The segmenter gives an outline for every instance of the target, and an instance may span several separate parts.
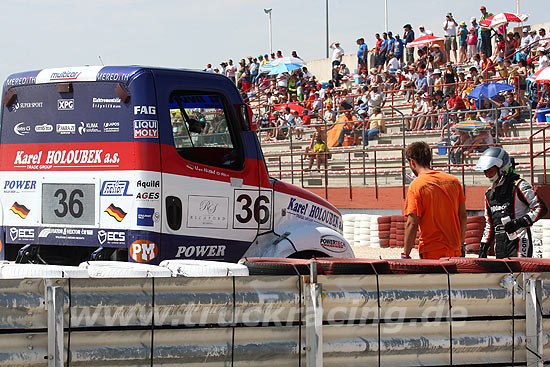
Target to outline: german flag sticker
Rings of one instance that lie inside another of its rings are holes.
[[[117,220],[119,222],[121,222],[123,220],[127,213],[122,210],[122,209],[117,207],[113,204],[112,204],[104,211],[106,212],[111,216]]]
[[[15,202],[10,209],[12,212],[18,215],[23,219],[25,219],[30,211],[30,210],[23,205],[19,204],[16,202]]]

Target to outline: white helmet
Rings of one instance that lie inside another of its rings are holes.
[[[507,173],[508,169],[512,166],[512,163],[509,155],[503,148],[497,147],[489,147],[482,155],[479,159],[475,167],[476,170],[480,171],[484,171],[494,166],[498,168],[499,177]]]

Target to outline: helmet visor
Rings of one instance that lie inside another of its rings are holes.
[[[502,167],[503,163],[501,159],[494,157],[483,155],[479,158],[479,159],[475,167],[475,170],[480,171],[484,171],[494,166],[501,167]]]

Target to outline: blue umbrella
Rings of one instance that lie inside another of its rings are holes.
[[[284,63],[286,64],[282,64],[275,66],[269,70],[269,74],[272,75],[278,74],[286,72],[289,72],[293,70],[298,69],[302,67],[303,66],[298,64],[292,63]]]
[[[488,83],[480,85],[474,88],[467,96],[468,97],[477,100],[483,97],[492,98],[503,92],[508,91],[514,90],[515,88],[509,84],[501,83],[497,83],[491,82],[493,83]]]

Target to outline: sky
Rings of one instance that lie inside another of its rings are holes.
[[[268,17],[262,9],[272,7],[273,48],[288,56],[293,49],[306,61],[323,58],[326,54],[325,0],[177,0],[0,0],[0,28],[3,36],[0,63],[0,80],[5,80],[8,75],[16,72],[54,67],[94,65],[117,65],[142,65],[202,69],[209,63],[216,65],[230,58],[235,61],[250,55],[256,56],[269,51]],[[404,24],[411,23],[416,30],[421,23],[437,35],[442,35],[442,24],[447,12],[452,12],[456,20],[468,22],[471,16],[480,17],[479,7],[484,4],[490,12],[516,12],[516,0],[489,0],[481,3],[473,1],[409,0],[388,0],[389,30],[400,34]],[[364,37],[368,46],[372,48],[375,32],[384,32],[384,0],[329,0],[329,40],[340,42],[346,53],[356,52],[356,38]],[[548,0],[521,0],[520,12],[532,14],[526,24],[550,22],[550,16],[545,5]]]

